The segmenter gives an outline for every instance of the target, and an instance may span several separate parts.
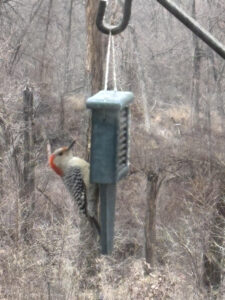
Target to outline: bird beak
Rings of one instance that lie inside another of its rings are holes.
[[[67,151],[71,149],[75,143],[75,139],[69,146],[67,149]]]

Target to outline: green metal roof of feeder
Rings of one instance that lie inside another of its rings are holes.
[[[105,109],[103,108],[111,109],[115,109],[119,110],[130,103],[131,103],[134,97],[132,92],[126,91],[127,92],[119,91],[107,91],[103,90],[88,99],[86,103],[87,107],[91,109]]]

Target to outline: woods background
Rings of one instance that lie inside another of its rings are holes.
[[[47,145],[55,149],[76,138],[76,155],[85,158],[89,147],[87,140],[89,113],[85,108],[85,99],[103,87],[107,38],[95,29],[95,17],[98,1],[62,0],[0,0],[0,299],[187,299],[224,299],[225,287],[224,283],[225,151],[225,110],[224,106],[225,88],[225,62],[155,1],[143,0],[133,1],[131,21],[125,32],[115,37],[117,78],[119,90],[131,90],[135,95],[135,102],[132,106],[131,133],[130,175],[119,183],[116,207],[115,244],[113,255],[95,257],[94,273],[87,272],[83,259],[92,249],[81,252],[79,247],[78,212],[59,179],[49,168],[47,162]],[[179,5],[225,45],[225,5],[222,0],[175,0]],[[110,1],[107,15],[117,23],[121,16],[122,1]],[[149,216],[151,204],[156,208],[155,214]]]

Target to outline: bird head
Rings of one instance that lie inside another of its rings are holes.
[[[49,164],[50,166],[58,175],[63,176],[64,174],[64,172],[68,165],[69,160],[73,157],[72,150],[73,144],[74,146],[75,142],[74,140],[70,145],[69,147],[63,147],[59,148],[52,153],[49,158]]]

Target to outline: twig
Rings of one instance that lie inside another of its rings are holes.
[[[60,216],[60,217],[64,217],[62,209],[57,206],[52,200],[43,190],[38,187],[36,187],[36,190],[42,194],[45,198],[46,199],[47,199],[56,210],[57,212]]]

